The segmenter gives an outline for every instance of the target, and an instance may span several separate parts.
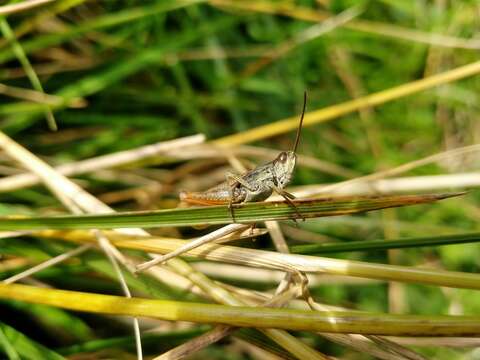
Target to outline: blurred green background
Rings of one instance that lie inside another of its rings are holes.
[[[443,0],[419,1],[357,1],[337,0],[252,2],[210,1],[103,1],[61,0],[3,18],[0,46],[0,129],[53,166],[201,132],[212,140],[300,114],[304,91],[308,92],[307,113],[453,69],[480,59],[480,5],[478,1]],[[480,143],[479,104],[480,77],[473,76],[305,128],[298,152],[343,168],[351,178],[394,167],[444,151]],[[478,194],[473,190],[465,196],[431,205],[376,212],[369,215],[319,219],[301,223],[299,228],[335,242],[436,235],[479,230]],[[333,284],[315,287],[311,292],[324,302],[365,310],[431,314],[479,314],[480,298],[476,292],[419,285],[391,287],[384,283],[351,285]],[[148,165],[79,176],[80,185],[119,210],[152,209],[175,206],[179,184],[171,183],[160,191],[152,190],[152,183],[168,182],[178,169],[199,160]],[[342,258],[407,265],[425,265],[459,271],[478,272],[478,244],[472,244],[332,254]],[[22,327],[8,316],[13,304],[1,308],[7,322],[53,350],[88,339],[114,336],[112,324],[84,314],[77,319],[78,325],[68,338],[54,338],[64,313],[41,317],[41,310],[18,304],[15,311],[21,319],[36,319],[33,330]],[[1,214],[48,214],[62,210],[57,201],[41,185],[0,194]],[[98,275],[96,281],[84,281],[84,261],[42,272],[41,280],[75,289],[108,292],[116,291],[114,280]],[[408,176],[468,173],[478,171],[480,160],[476,151],[463,156],[445,157],[442,161],[408,171]],[[62,250],[64,245],[29,238],[16,242],[1,241],[2,254],[21,256],[39,261]],[[340,173],[299,166],[291,185],[325,184],[346,180]],[[208,178],[220,180],[226,165],[219,154],[217,163],[200,163],[183,184],[209,184]],[[476,358],[471,348],[440,348],[433,346],[419,350],[434,359]],[[294,131],[271,137],[267,134],[252,145],[280,150],[290,149]],[[210,347],[197,358],[239,359],[253,356],[229,351],[225,342]],[[369,358],[315,338],[304,335],[327,352],[353,359]],[[0,169],[4,176],[23,171],[2,154]],[[53,112],[59,131],[49,131],[45,103]],[[32,89],[32,69],[48,97]],[[24,51],[19,51],[9,38],[10,29]],[[266,237],[253,246],[272,247]],[[253,280],[244,287],[266,288]],[[251,156],[251,164],[265,161]],[[131,334],[124,324],[121,334]],[[192,230],[184,230],[183,235],[192,235]]]

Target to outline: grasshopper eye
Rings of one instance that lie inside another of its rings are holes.
[[[287,157],[288,158],[286,153],[284,152],[283,152],[279,155],[278,159],[281,163],[285,163],[287,161]]]

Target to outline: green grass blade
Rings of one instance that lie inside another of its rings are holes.
[[[32,340],[20,332],[13,328],[3,323],[0,323],[0,328],[8,341],[14,348],[15,350],[22,359],[31,360],[36,360],[40,359],[45,360],[65,360],[65,358],[57,353],[43,346]]]
[[[26,304],[22,302],[12,302],[8,304],[10,308],[24,314],[28,317],[37,319],[36,323],[43,328],[47,332],[53,329],[59,333],[59,339],[70,341],[84,341],[92,339],[94,336],[93,332],[87,324],[79,317],[64,310],[47,307],[43,305],[31,304]]]
[[[5,335],[1,326],[0,327],[0,343],[1,347],[7,356],[9,360],[20,360],[20,358],[14,347],[10,342],[6,335]]]
[[[388,240],[355,241],[346,243],[334,244],[317,244],[292,246],[290,249],[292,253],[301,254],[320,254],[344,252],[376,250],[382,250],[406,248],[411,248],[427,246],[440,246],[458,244],[477,242],[480,241],[480,233],[465,233],[460,234],[426,237],[417,237],[400,239]]]
[[[228,206],[210,206],[208,207],[178,208],[158,211],[92,215],[44,217],[14,219],[6,218],[0,219],[0,230],[34,230],[57,229],[106,229],[132,227],[141,227],[145,228],[156,227],[188,226],[208,224],[225,224],[233,222]],[[251,223],[270,220],[285,220],[298,218],[297,209],[306,218],[342,215],[416,204],[433,202],[439,200],[458,195],[458,193],[441,194],[345,197],[302,200],[295,201],[296,209],[284,202],[266,202],[242,204],[234,208],[235,221],[239,223]]]

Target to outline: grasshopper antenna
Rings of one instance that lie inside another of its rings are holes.
[[[303,108],[299,125],[299,128],[298,126],[296,137],[293,149],[293,152],[296,153],[297,148],[300,138],[303,122],[304,117],[306,109],[307,97],[307,93],[308,92],[304,91],[304,99]]]

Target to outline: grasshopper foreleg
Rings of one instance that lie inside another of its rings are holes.
[[[295,195],[291,194],[284,190],[277,187],[273,187],[273,190],[278,194],[282,196],[291,207],[293,207],[299,218],[300,218],[304,221],[305,221],[305,217],[300,213],[297,207],[293,202],[292,199],[295,199]],[[294,221],[296,222],[295,218]]]

